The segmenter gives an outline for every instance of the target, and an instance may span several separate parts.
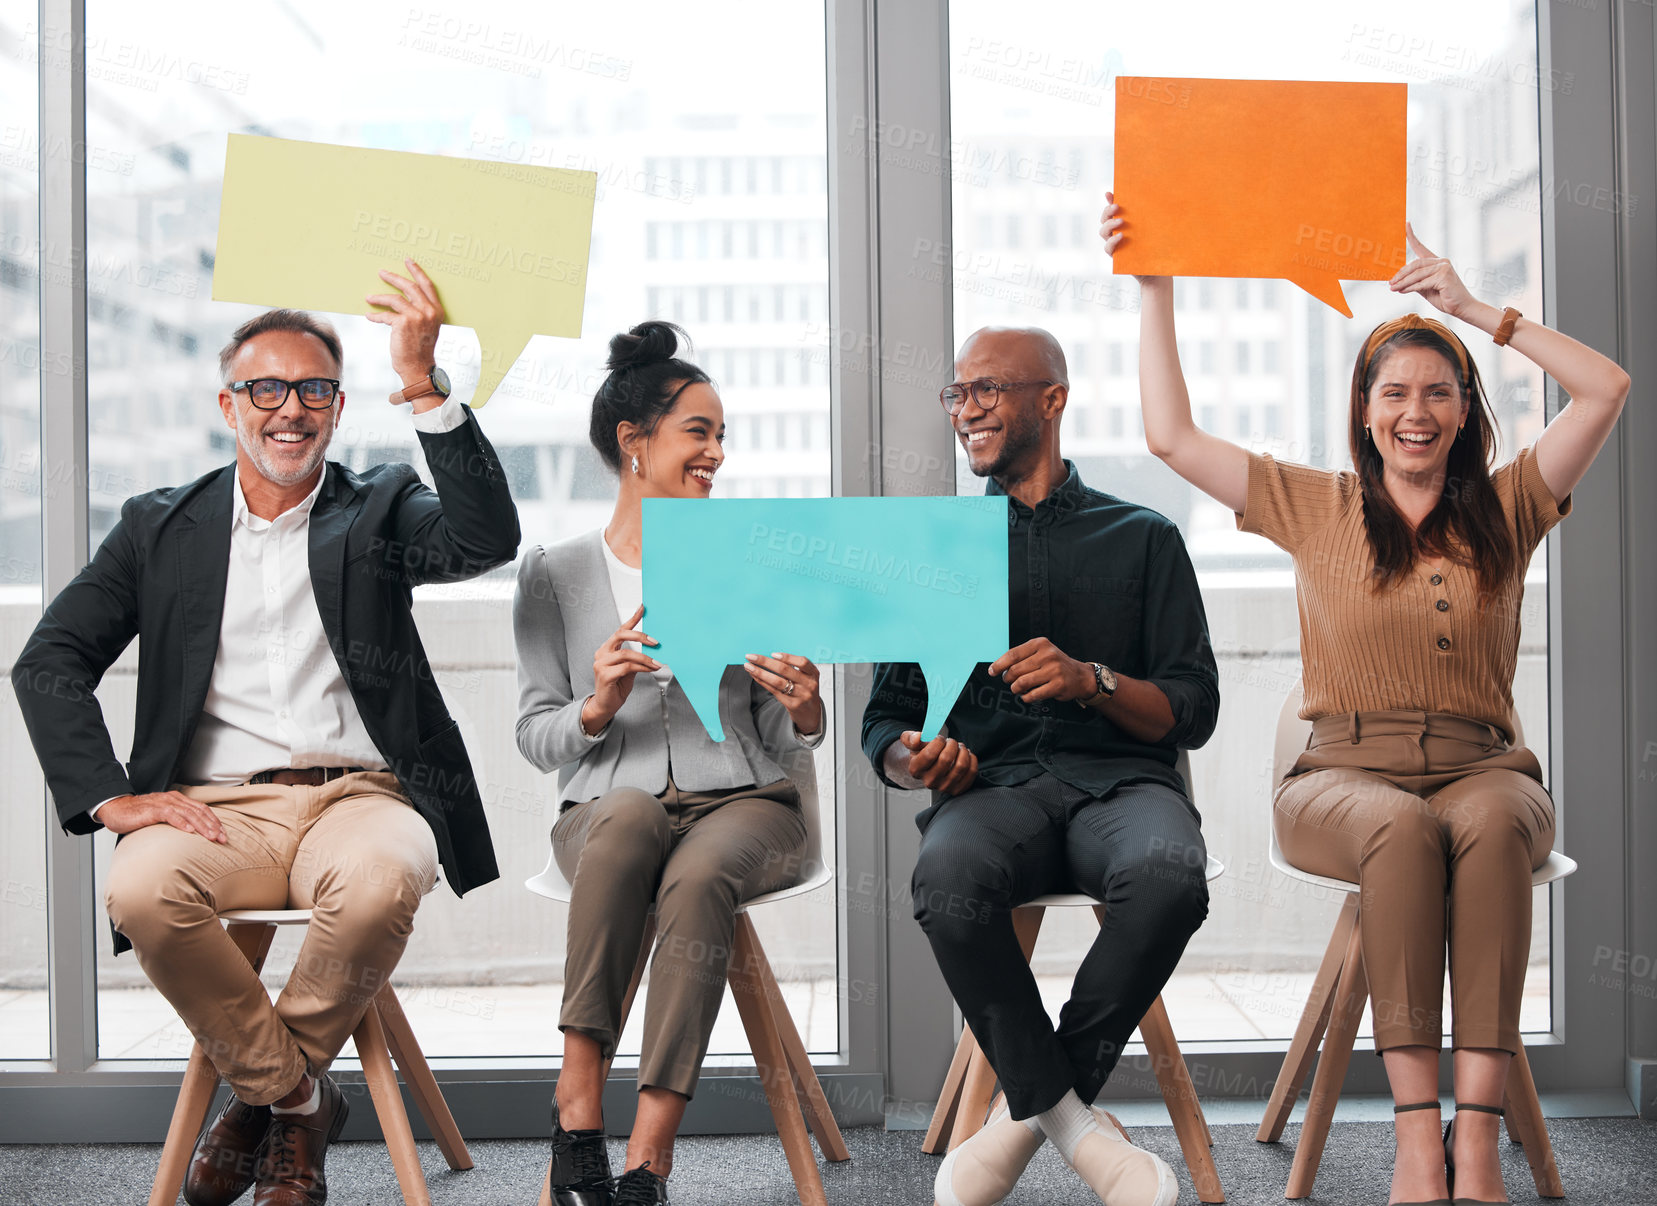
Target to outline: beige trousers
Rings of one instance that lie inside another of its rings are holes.
[[[1453,1010],[1453,1047],[1519,1049],[1519,1008],[1531,936],[1532,870],[1546,860],[1554,840],[1554,809],[1532,752],[1509,744],[1488,724],[1442,714],[1381,710],[1318,719],[1309,744],[1277,792],[1273,820],[1279,844],[1290,862],[1303,870],[1359,883],[1362,951],[1371,991],[1376,1049],[1441,1043],[1445,957],[1448,950]]]
[[[213,808],[229,842],[225,846],[162,823],[134,831],[117,843],[106,881],[106,907],[113,923],[132,943],[141,967],[177,1012],[239,1098],[251,1105],[269,1104],[295,1088],[307,1070],[320,1073],[333,1060],[398,962],[412,929],[414,910],[436,881],[438,859],[433,831],[405,799],[394,774],[358,771],[319,786],[247,785],[183,786],[176,789]],[[216,916],[221,910],[311,908],[314,912],[292,974],[275,1004]]]
[[[681,792],[671,781],[660,799],[636,788],[619,788],[563,811],[552,833],[554,856],[573,888],[568,924],[561,1030],[575,1029],[599,1041],[605,1058],[613,1055],[622,1023],[621,1005],[639,954],[648,913],[657,910],[656,945],[651,961],[638,1082],[692,1097],[722,1000],[734,936],[736,907],[743,900],[787,886],[799,877],[806,833],[797,790],[787,778],[766,786],[711,793]]]

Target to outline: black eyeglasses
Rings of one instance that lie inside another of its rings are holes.
[[[940,391],[939,398],[941,404],[951,417],[960,413],[970,395],[980,408],[986,411],[994,409],[999,402],[1001,394],[1008,391],[1033,386],[1051,386],[1060,383],[1050,380],[999,383],[988,379],[979,379],[967,382],[953,383]]]
[[[232,392],[247,390],[254,407],[266,410],[276,410],[285,404],[290,391],[297,392],[302,405],[308,409],[322,410],[331,407],[339,393],[340,382],[334,379],[316,378],[290,381],[274,378],[257,378],[230,383],[229,388]]]

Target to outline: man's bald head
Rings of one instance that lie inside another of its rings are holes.
[[[1002,382],[1036,380],[1068,384],[1068,374],[1065,356],[1059,343],[1047,330],[1034,327],[990,327],[977,329],[962,345],[955,360],[955,380],[962,381],[989,378]]]
[[[1050,333],[1038,328],[985,327],[973,333],[962,345],[954,366],[956,382],[990,380],[1004,386],[1018,386],[992,395],[975,396],[951,418],[974,475],[996,477],[1004,486],[1042,473],[1058,461],[1059,426],[1068,393],[1068,373],[1062,348]]]

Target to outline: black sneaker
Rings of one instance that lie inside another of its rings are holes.
[[[637,1168],[626,1171],[615,1183],[613,1206],[670,1206],[666,1179],[650,1171],[648,1161]]]
[[[555,1097],[552,1104],[551,1157],[548,1176],[549,1193],[554,1206],[612,1206],[612,1180],[603,1129],[569,1131],[561,1127],[557,1102]]]

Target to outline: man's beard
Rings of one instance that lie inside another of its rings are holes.
[[[333,423],[325,421],[317,423],[309,453],[297,469],[280,469],[273,460],[265,440],[267,430],[254,431],[249,426],[250,415],[244,411],[237,411],[237,429],[239,444],[261,476],[278,486],[291,486],[302,482],[314,472],[323,460],[333,432]]]
[[[981,469],[973,466],[969,458],[969,467],[975,476],[1000,478],[1010,467],[1039,446],[1041,438],[1041,422],[1033,415],[1020,413],[1015,420],[1004,422],[1000,451],[989,465]]]

